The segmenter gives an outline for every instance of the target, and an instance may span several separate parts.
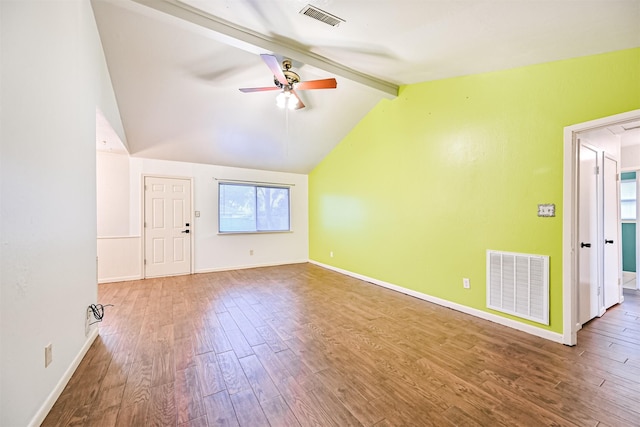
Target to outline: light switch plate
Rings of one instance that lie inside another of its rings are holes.
[[[538,216],[541,217],[555,217],[555,204],[538,204]]]

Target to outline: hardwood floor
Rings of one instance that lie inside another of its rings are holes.
[[[99,285],[99,303],[115,305],[107,308],[100,334],[46,419],[43,426],[322,426],[531,426],[554,425],[607,426],[640,426],[640,292],[625,290],[625,302],[582,328],[577,347],[563,346],[311,265],[295,265]]]

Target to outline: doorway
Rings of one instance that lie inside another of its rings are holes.
[[[582,325],[597,316],[602,316],[607,309],[621,301],[622,293],[621,287],[620,260],[618,171],[619,145],[614,143],[616,138],[612,135],[601,136],[596,132],[578,133],[577,141],[578,149],[578,244],[577,249],[578,275],[578,324]],[[606,152],[610,150],[613,154]]]
[[[580,304],[586,304],[580,300],[580,290],[583,285],[580,281],[581,269],[585,269],[584,262],[581,268],[581,249],[589,249],[585,246],[581,247],[581,243],[595,244],[602,255],[598,260],[599,269],[589,268],[589,272],[584,274],[594,275],[601,288],[595,287],[601,294],[594,296],[598,302],[600,312],[604,313],[606,304],[611,303],[611,299],[605,300],[602,287],[605,282],[605,274],[611,276],[611,268],[605,273],[604,253],[612,250],[604,251],[605,241],[616,240],[605,236],[603,192],[605,188],[604,180],[595,184],[596,198],[599,190],[600,199],[595,210],[596,216],[601,215],[601,219],[596,219],[596,237],[590,237],[594,242],[581,240],[581,227],[579,215],[581,199],[580,186],[580,170],[581,136],[599,132],[612,136],[611,128],[640,120],[640,109],[576,125],[565,128],[564,138],[563,245],[563,344],[575,345],[577,341],[577,331],[581,328],[584,318],[580,316]],[[604,172],[606,163],[610,169],[615,166],[608,161],[605,163],[605,152],[610,160],[619,160],[619,138],[609,138],[614,147],[597,147],[602,152],[602,160],[598,166]],[[617,294],[612,289],[614,285],[618,290],[618,298],[613,298],[613,303],[622,302],[621,280],[615,280],[609,291],[609,296]],[[621,279],[621,267],[615,267],[617,279]],[[617,216],[615,229],[619,230],[620,224]],[[619,248],[616,263],[620,265]],[[592,292],[591,283],[587,289]],[[589,311],[592,303],[589,299]],[[609,183],[609,194],[611,194],[611,188]],[[582,222],[589,221],[583,218]]]
[[[192,234],[191,203],[191,179],[177,178],[144,176],[144,221],[143,225],[144,241],[144,278],[182,275],[191,273]]]

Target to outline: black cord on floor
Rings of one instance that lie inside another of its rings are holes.
[[[104,305],[100,304],[93,304],[88,307],[88,308],[92,313],[96,321],[89,324],[90,325],[100,322],[101,322],[104,316],[104,307],[113,306],[113,304],[108,304]]]

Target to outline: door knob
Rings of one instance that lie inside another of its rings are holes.
[[[589,248],[592,246],[590,245],[592,244],[588,243],[581,242],[580,245],[581,249],[582,248],[586,247]]]
[[[613,244],[614,242],[613,240],[609,240],[605,239],[605,244]]]
[[[180,233],[184,233],[189,234],[190,232],[190,230],[186,229],[188,230],[184,230]]]

